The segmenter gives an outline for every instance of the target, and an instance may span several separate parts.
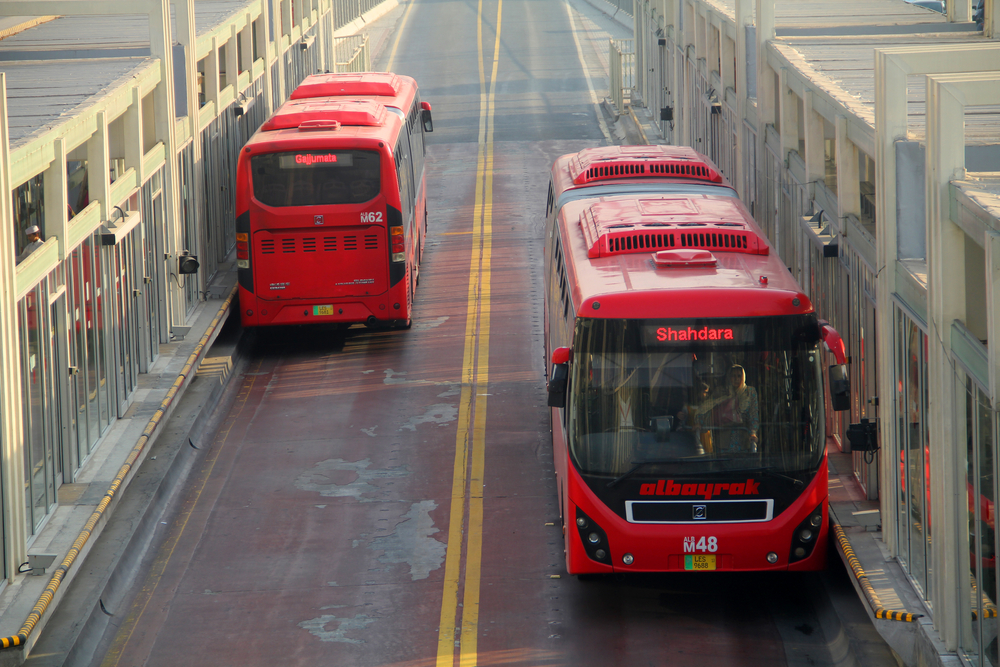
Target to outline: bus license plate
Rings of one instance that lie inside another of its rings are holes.
[[[716,570],[716,555],[685,555],[685,570]]]
[[[319,305],[313,307],[313,315],[316,316],[329,315],[333,315],[333,305]]]

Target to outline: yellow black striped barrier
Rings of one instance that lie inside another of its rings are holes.
[[[884,609],[872,585],[868,579],[846,536],[845,532],[839,524],[833,524],[833,530],[838,543],[867,599],[874,612],[876,618],[886,620],[894,621],[911,622],[923,616],[923,614],[916,614],[907,612]]]
[[[109,487],[60,565],[55,570],[47,585],[16,635],[0,638],[0,649],[4,649],[24,645],[54,597],[67,572],[89,539],[94,529],[148,443],[151,436],[194,367],[212,335],[229,309],[239,289],[234,286],[213,320],[185,363],[177,378],[165,396],[159,408],[153,415]]]

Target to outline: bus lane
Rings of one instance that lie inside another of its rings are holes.
[[[553,471],[542,354],[543,226],[547,172],[555,157],[605,141],[580,60],[580,17],[565,3],[518,0],[426,4],[418,0],[406,6],[398,25],[407,31],[388,40],[393,70],[415,77],[434,108],[435,131],[428,141],[428,238],[410,331],[283,329],[258,332],[249,371],[231,391],[229,413],[220,416],[216,430],[136,589],[132,606],[105,643],[104,665],[324,664],[441,667],[630,664],[833,664],[809,596],[817,592],[816,578],[681,576],[580,581],[566,575]],[[428,46],[448,43],[451,58]]]

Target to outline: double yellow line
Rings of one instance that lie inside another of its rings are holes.
[[[483,0],[479,0],[477,14],[477,35],[480,87],[479,150],[478,154],[462,377],[462,389],[459,409],[447,550],[442,598],[436,667],[454,667],[457,652],[459,667],[474,667],[478,661],[478,637],[483,515],[483,485],[489,360],[491,275],[494,102],[499,58],[502,0],[498,1],[495,44],[489,90],[486,83],[483,43]]]

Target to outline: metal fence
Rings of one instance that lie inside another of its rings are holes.
[[[362,34],[336,38],[334,43],[336,66],[336,72],[354,72],[369,71],[371,66],[370,57],[369,34]]]
[[[383,2],[385,0],[334,0],[333,6],[334,16],[334,24],[335,28],[339,28],[350,23]]]
[[[624,113],[631,100],[631,94],[634,84],[635,56],[633,39],[609,39],[609,94],[619,115]]]
[[[617,8],[616,13],[620,12],[628,15],[629,16],[634,16],[633,11],[633,4],[634,0],[607,0],[608,3]]]

